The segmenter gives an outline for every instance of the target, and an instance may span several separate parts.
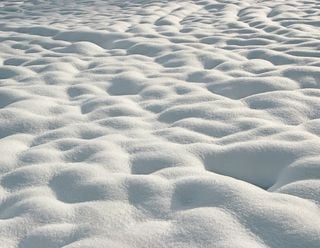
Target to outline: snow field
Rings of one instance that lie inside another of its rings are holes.
[[[0,7],[0,247],[13,248],[138,247],[215,247],[219,248],[246,247],[273,248],[286,247],[295,248],[320,246],[320,137],[320,20],[320,6],[317,0],[272,1],[234,0],[153,1],[147,0],[115,1],[58,1],[29,0],[25,1],[3,1]]]

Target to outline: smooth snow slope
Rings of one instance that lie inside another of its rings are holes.
[[[320,248],[320,0],[282,0],[269,1],[257,0],[193,0],[183,1],[120,0],[98,1],[23,0],[0,2],[0,240],[0,247],[39,248],[65,247],[176,248],[214,247],[221,248]]]

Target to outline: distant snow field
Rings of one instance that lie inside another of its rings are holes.
[[[320,248],[320,0],[185,0],[21,0],[0,2],[0,248],[228,248]]]

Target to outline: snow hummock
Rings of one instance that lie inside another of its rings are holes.
[[[285,248],[320,248],[320,12],[319,1],[190,0],[184,1],[174,0],[90,0],[27,0],[23,1],[1,1],[0,9],[0,247],[13,248],[101,247],[138,248],[148,247]]]

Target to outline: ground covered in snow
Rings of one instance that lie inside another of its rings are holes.
[[[162,247],[193,248],[197,247],[238,248],[316,248],[320,246],[320,0],[269,1],[257,0],[118,0],[100,1],[20,0],[22,1],[0,1],[0,247],[39,248],[114,247],[125,248]]]

